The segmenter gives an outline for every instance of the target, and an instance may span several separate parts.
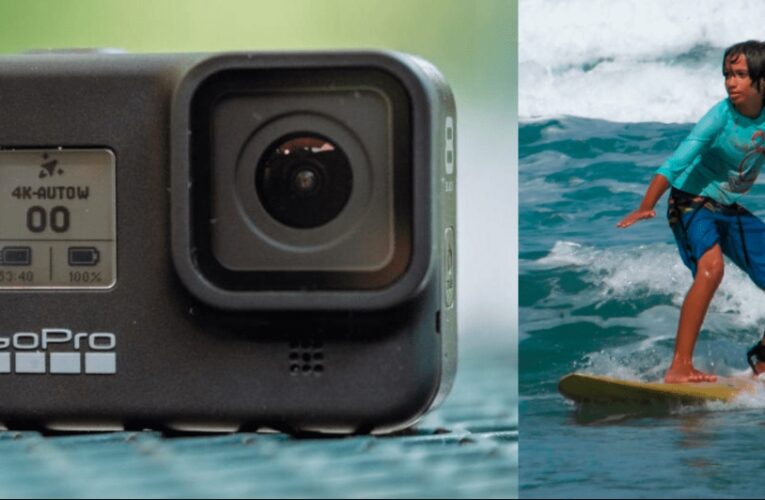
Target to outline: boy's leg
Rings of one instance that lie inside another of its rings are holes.
[[[696,342],[709,305],[722,279],[724,272],[724,263],[723,256],[719,243],[708,249],[698,261],[695,279],[684,301],[681,311],[676,340],[675,351],[672,363],[665,376],[665,382],[670,383],[697,382],[712,382],[716,380],[716,376],[698,371],[693,367],[692,358]]]

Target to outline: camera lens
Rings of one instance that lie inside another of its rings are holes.
[[[336,218],[346,205],[350,197],[353,186],[353,175],[349,160],[344,152],[333,142],[323,137],[312,134],[291,134],[275,141],[264,151],[256,169],[255,185],[258,196],[264,208],[273,218],[287,226],[300,229],[318,228]]]

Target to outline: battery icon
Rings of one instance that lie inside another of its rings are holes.
[[[7,266],[30,266],[32,263],[32,251],[31,247],[4,247],[0,252],[0,265]]]
[[[93,247],[70,247],[68,250],[68,260],[69,266],[73,266],[77,267],[84,266],[96,266],[100,261],[100,254],[97,248]]]

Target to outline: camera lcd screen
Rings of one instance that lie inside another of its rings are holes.
[[[116,284],[115,157],[108,149],[38,149],[28,150],[0,151],[0,289],[106,289]]]

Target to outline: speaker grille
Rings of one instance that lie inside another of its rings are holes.
[[[290,374],[294,376],[321,376],[325,371],[325,362],[324,343],[322,339],[315,337],[297,340],[292,340],[289,344],[289,355],[288,357]]]

